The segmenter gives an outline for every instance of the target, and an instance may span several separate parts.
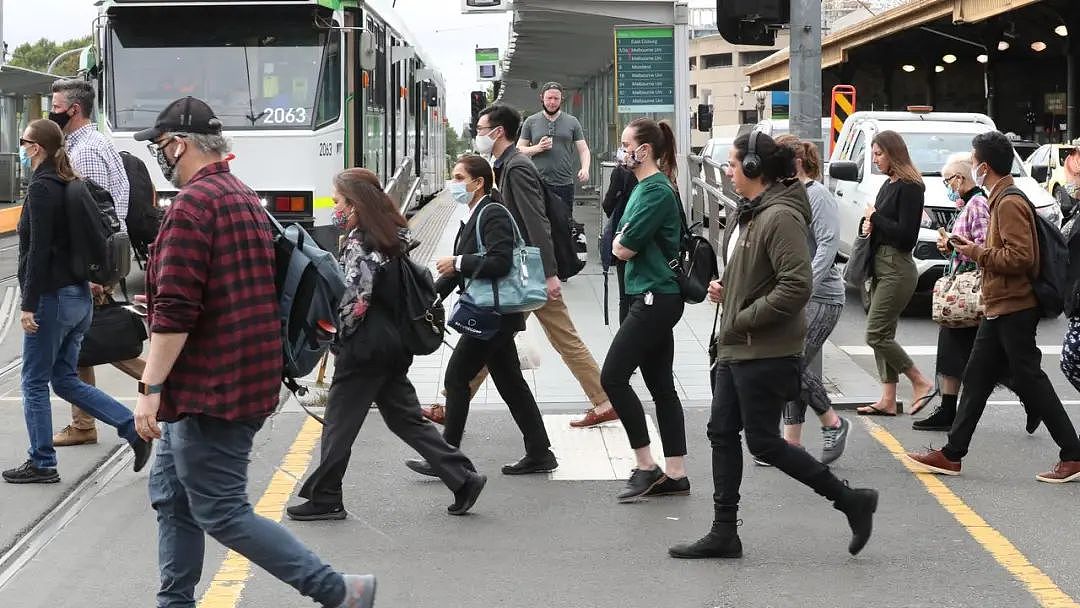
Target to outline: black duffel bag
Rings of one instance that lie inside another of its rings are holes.
[[[124,308],[124,304],[116,302],[109,298],[102,304],[95,306],[92,324],[89,330],[84,336],[79,356],[78,367],[90,367],[132,359],[139,357],[143,350],[143,343],[148,337],[145,324],[138,315]]]

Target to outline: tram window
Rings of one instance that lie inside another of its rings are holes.
[[[318,101],[316,112],[316,129],[336,120],[340,114],[341,102],[341,78],[342,74],[340,46],[340,39],[338,35],[332,35],[327,46],[320,76],[320,85]]]

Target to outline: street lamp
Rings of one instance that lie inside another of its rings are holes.
[[[47,68],[46,73],[52,74],[59,61],[68,56],[76,53],[80,53],[86,49],[91,47],[82,47],[80,48],[72,49],[61,53],[54,58]]]

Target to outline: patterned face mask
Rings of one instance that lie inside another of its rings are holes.
[[[332,218],[333,225],[340,230],[344,231],[346,229],[350,215],[349,211],[347,207],[341,207],[334,210]]]

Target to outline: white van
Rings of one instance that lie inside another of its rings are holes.
[[[983,113],[905,112],[856,112],[846,120],[826,168],[826,185],[836,196],[841,214],[841,236],[840,255],[845,258],[849,254],[866,208],[874,204],[879,188],[888,178],[879,172],[872,162],[871,141],[878,132],[888,130],[898,132],[906,142],[913,162],[922,174],[926,186],[923,216],[918,243],[912,252],[919,276],[916,294],[925,296],[932,292],[934,283],[943,273],[946,262],[936,245],[939,226],[948,229],[959,214],[956,204],[948,200],[940,171],[947,158],[954,153],[971,151],[971,141],[976,134],[996,129],[993,121]],[[1061,210],[1054,198],[1031,177],[1014,151],[1013,176],[1017,186],[1028,196],[1040,214],[1057,225],[1061,224]],[[868,305],[868,284],[861,287],[864,305]]]

